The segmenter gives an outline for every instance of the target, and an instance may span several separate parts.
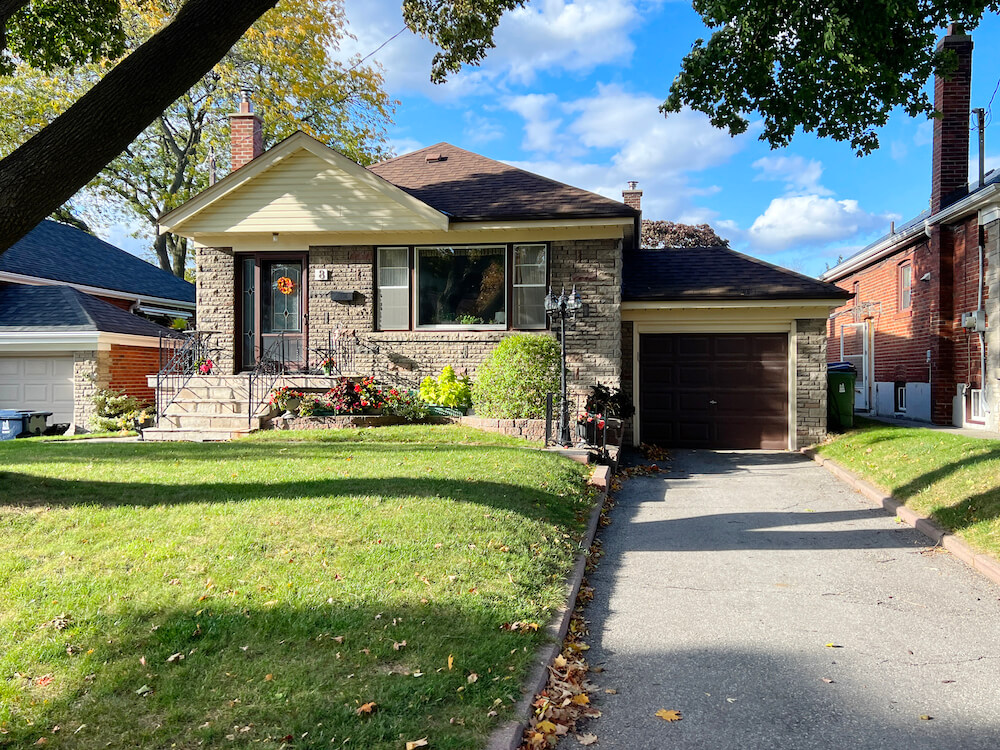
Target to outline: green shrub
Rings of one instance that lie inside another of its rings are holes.
[[[443,370],[436,380],[429,376],[424,378],[420,386],[420,398],[428,404],[461,409],[470,407],[472,403],[471,389],[469,379],[467,375],[458,378],[453,367],[448,365]]]
[[[546,393],[559,393],[560,347],[552,337],[542,335],[520,334],[503,339],[479,368],[472,390],[472,397],[477,415],[494,418],[544,418]]]
[[[123,392],[110,389],[100,389],[93,395],[92,400],[96,408],[95,414],[91,419],[91,428],[98,432],[131,431],[136,430],[146,425],[152,419],[149,411],[150,405],[143,400],[130,396]]]

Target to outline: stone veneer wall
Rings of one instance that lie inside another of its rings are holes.
[[[622,369],[621,380],[621,388],[631,399],[633,395],[634,378],[633,367],[633,346],[634,324],[630,321],[623,321],[621,325],[622,332],[621,339],[621,365]],[[624,422],[622,445],[633,445],[633,417]]]
[[[99,389],[110,387],[110,369],[109,352],[91,350],[73,352],[74,362],[73,382],[74,386],[74,414],[70,432],[86,432],[90,430],[90,420],[95,412],[93,396]]]
[[[376,355],[363,347],[359,353],[358,369],[363,374],[386,375],[397,384],[414,387],[426,376],[438,374],[446,364],[473,376],[481,363],[500,340],[511,333],[507,331],[374,331],[374,247],[310,247],[310,337],[312,347],[323,347],[330,331],[356,331],[361,339],[380,350]],[[586,306],[586,315],[569,327],[567,335],[569,387],[573,392],[584,393],[597,381],[618,385],[620,375],[620,308],[621,250],[619,240],[553,241],[550,246],[550,275],[553,288],[571,290],[575,284]],[[333,290],[358,292],[354,303],[332,302],[328,293]],[[328,270],[328,282],[314,281],[316,268]],[[539,335],[554,335],[540,330]]]
[[[826,361],[827,332],[825,319],[801,319],[796,321],[796,332],[795,341],[797,362],[796,383],[797,415],[795,448],[801,448],[821,441],[827,435],[827,392]]]
[[[236,272],[232,248],[212,248],[198,247],[195,256],[196,267],[197,321],[200,330],[217,332],[208,345],[219,348],[216,366],[221,374],[235,374],[236,315],[235,306],[236,282]]]

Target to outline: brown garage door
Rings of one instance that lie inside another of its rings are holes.
[[[640,435],[642,442],[671,447],[738,449],[785,449],[788,445],[788,389],[787,334],[642,334],[639,341]]]

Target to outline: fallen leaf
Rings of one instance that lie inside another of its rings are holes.
[[[335,636],[331,639],[337,643],[341,645],[344,641],[344,636]]]
[[[826,644],[825,643],[825,647],[830,648],[844,648],[841,646],[836,644],[831,642]]]
[[[47,744],[48,740],[44,737],[41,737],[33,744],[38,745],[43,745]]]
[[[145,656],[141,656],[139,661],[142,666],[146,666],[147,663],[146,660]]]
[[[931,720],[934,718],[932,716],[924,714],[926,715],[924,715],[919,716],[920,720],[927,721]]]
[[[612,695],[617,694],[617,690],[612,688],[608,688],[603,691],[607,694],[611,694]]]
[[[822,681],[825,683],[830,684],[834,683],[834,680],[830,678],[822,678]]]
[[[143,685],[143,686],[139,688],[135,693],[140,696],[144,696],[149,694],[153,692],[151,687],[147,685]]]
[[[668,722],[672,722],[681,720],[682,716],[681,712],[674,710],[660,709],[654,714],[658,717]]]
[[[542,720],[536,724],[536,730],[544,734],[555,734],[557,727],[553,722],[546,720]]]
[[[571,702],[577,705],[585,705],[589,704],[589,697],[585,694],[581,693],[572,697]]]
[[[177,662],[184,659],[185,655],[181,652],[177,652],[168,657],[166,661],[168,663],[172,663]]]
[[[426,737],[413,741],[408,741],[406,744],[406,750],[416,750],[417,748],[428,747],[428,741]]]
[[[268,682],[273,680],[273,674],[269,673],[265,675],[264,680],[264,681],[268,681]]]
[[[598,737],[593,734],[586,734],[584,735],[576,735],[576,739],[579,744],[585,746],[589,746],[598,743]]]
[[[38,686],[43,687],[50,685],[54,679],[52,675],[46,675],[35,679],[34,683]]]
[[[451,671],[453,667],[454,661],[454,656],[450,654],[448,658],[448,670]]]
[[[366,703],[360,706],[356,711],[357,715],[368,714],[372,714],[375,709],[377,705],[373,700],[372,702]]]
[[[479,678],[477,673],[473,672],[469,674],[467,678],[467,682],[470,684],[477,682]]]
[[[558,669],[562,669],[566,667],[568,662],[565,656],[559,653],[553,660],[553,666]]]
[[[403,649],[407,644],[406,640],[399,642],[393,642],[393,650],[399,651]]]

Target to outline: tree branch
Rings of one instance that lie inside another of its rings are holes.
[[[187,0],[169,24],[129,55],[63,114],[0,162],[0,252],[6,250],[98,174],[114,158],[170,105],[212,68],[258,18],[275,5],[278,0]]]

